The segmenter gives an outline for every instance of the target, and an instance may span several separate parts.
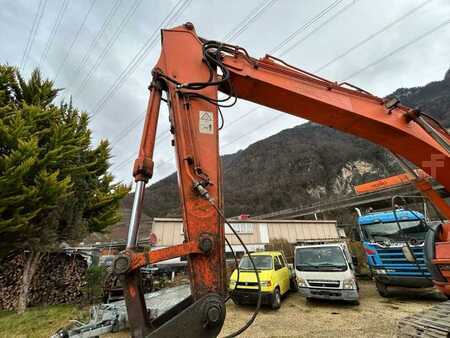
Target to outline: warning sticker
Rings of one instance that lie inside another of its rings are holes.
[[[213,114],[212,112],[204,111],[199,111],[199,132],[202,133],[208,134],[212,134],[214,133],[213,122]]]

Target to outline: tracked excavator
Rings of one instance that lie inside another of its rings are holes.
[[[252,58],[243,47],[200,38],[191,22],[178,27],[162,30],[160,57],[153,70],[146,118],[138,156],[134,163],[133,174],[136,186],[126,248],[113,262],[114,272],[118,274],[124,289],[131,335],[135,337],[215,337],[220,333],[225,319],[227,294],[224,253],[225,246],[222,177],[219,153],[219,135],[224,116],[219,108],[231,106],[240,98],[366,139],[387,149],[406,162],[422,169],[450,191],[450,135],[435,119],[418,109],[405,106],[395,98],[383,99],[351,84],[333,82],[295,67],[276,57],[267,55],[260,59]],[[180,245],[144,252],[137,249],[137,236],[146,183],[152,178],[154,163],[153,156],[161,100],[167,103],[176,156],[185,240]],[[144,266],[180,256],[187,256],[191,295],[167,312],[156,315],[147,309],[140,281],[139,269]],[[450,221],[450,206],[432,187],[429,181],[418,177],[415,183],[418,189],[435,207],[443,221],[433,229],[427,241],[427,259],[434,285],[445,295],[450,295]],[[247,325],[229,336],[236,336],[251,324],[251,319]]]

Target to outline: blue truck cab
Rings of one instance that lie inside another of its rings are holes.
[[[424,215],[420,212],[401,209],[387,211],[373,212],[358,216],[358,222],[361,238],[371,272],[375,280],[377,289],[380,295],[384,297],[389,297],[388,286],[396,286],[416,288],[431,287],[432,285],[431,275],[427,268],[424,258],[424,244],[427,228]],[[417,262],[410,262],[406,257],[402,248],[405,246],[407,241],[412,250]],[[399,223],[402,230],[399,230]]]

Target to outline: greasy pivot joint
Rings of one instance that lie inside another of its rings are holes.
[[[225,310],[223,302],[219,298],[214,295],[210,295],[206,300],[204,304],[204,309],[205,327],[213,328],[215,327],[222,326],[225,318]]]
[[[206,234],[204,234],[200,236],[199,243],[199,247],[202,252],[205,253],[205,254],[210,252],[213,248],[213,240],[212,240],[210,235]]]
[[[129,256],[123,254],[116,257],[113,262],[113,272],[118,275],[120,274],[124,274],[129,271],[131,263],[131,260]]]

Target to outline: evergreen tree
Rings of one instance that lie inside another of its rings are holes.
[[[28,288],[42,253],[58,247],[62,241],[80,240],[90,232],[103,232],[120,219],[118,209],[120,201],[130,189],[122,184],[114,184],[109,169],[110,148],[108,141],[104,140],[96,147],[91,146],[91,133],[88,127],[88,115],[75,109],[71,104],[54,105],[54,101],[59,91],[55,89],[52,81],[42,79],[38,70],[34,71],[28,81],[24,80],[15,68],[0,64],[0,256],[15,250],[29,252],[27,265],[24,273],[22,296],[18,306],[20,312],[26,308]]]

